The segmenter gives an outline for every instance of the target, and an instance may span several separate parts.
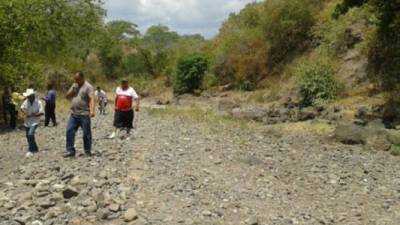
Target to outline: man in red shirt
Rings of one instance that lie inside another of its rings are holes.
[[[115,138],[118,129],[126,129],[128,136],[133,126],[134,113],[133,108],[134,106],[136,111],[139,111],[139,97],[136,92],[133,88],[129,86],[129,83],[127,79],[121,81],[121,86],[116,89],[115,109],[114,120],[114,128],[112,134],[108,137],[111,139]]]

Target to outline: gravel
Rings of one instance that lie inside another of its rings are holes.
[[[3,132],[0,137],[0,224],[42,224],[46,225],[89,224],[157,224],[161,225],[190,224],[261,224],[390,224],[397,225],[400,220],[400,159],[383,152],[371,152],[363,150],[361,146],[348,146],[305,133],[270,135],[259,127],[238,127],[219,124],[206,124],[176,117],[161,117],[149,115],[145,110],[140,113],[139,127],[128,141],[105,139],[111,127],[112,115],[100,116],[93,120],[94,156],[89,159],[83,155],[81,133],[78,134],[76,146],[79,153],[75,159],[62,159],[65,143],[65,118],[61,116],[59,128],[39,128],[37,138],[41,151],[32,158],[24,158],[26,145],[23,131]]]

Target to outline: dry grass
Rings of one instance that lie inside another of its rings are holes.
[[[191,108],[183,109],[179,109],[171,107],[162,109],[148,108],[147,111],[151,116],[155,116],[164,118],[173,117],[181,118],[182,119],[194,121],[200,123],[209,125],[213,127],[216,127],[224,129],[228,127],[246,128],[252,124],[255,124],[247,121],[237,119],[230,116],[218,115],[212,112],[200,109],[195,107]]]
[[[71,104],[69,100],[67,100],[63,95],[57,99],[57,112],[62,113],[66,113],[70,112],[70,108]]]
[[[327,136],[331,135],[334,131],[335,127],[334,125],[331,125],[322,120],[311,120],[311,121],[292,123],[281,123],[283,124],[272,125],[271,128],[278,130],[283,133],[302,134],[308,133],[311,134],[322,136]]]
[[[196,122],[207,125],[210,128],[221,130],[229,128],[252,129],[262,132],[268,132],[272,131],[276,134],[310,134],[322,136],[328,136],[332,134],[335,128],[334,125],[327,124],[326,121],[318,120],[294,123],[285,123],[265,126],[264,124],[238,119],[228,116],[218,115],[210,111],[206,111],[199,108],[180,109],[171,107],[161,109],[152,109],[148,108],[147,111],[151,116],[166,118],[173,117]]]

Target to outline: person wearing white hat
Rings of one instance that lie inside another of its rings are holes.
[[[30,157],[31,156],[39,151],[35,138],[35,133],[38,126],[40,122],[40,116],[44,115],[44,110],[41,101],[36,96],[34,89],[27,89],[25,93],[23,93],[23,96],[27,99],[22,103],[21,107],[21,111],[25,114],[26,118],[25,117],[26,136],[29,147],[27,152],[26,157]]]

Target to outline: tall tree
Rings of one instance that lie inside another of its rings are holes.
[[[0,1],[0,86],[13,84],[26,78],[26,76],[31,76],[32,81],[36,80],[42,64],[52,62],[61,57],[80,57],[84,58],[87,53],[86,47],[93,45],[93,37],[102,25],[104,12],[101,8],[101,3],[96,0],[60,0],[56,1],[52,0],[11,0],[7,1]]]

